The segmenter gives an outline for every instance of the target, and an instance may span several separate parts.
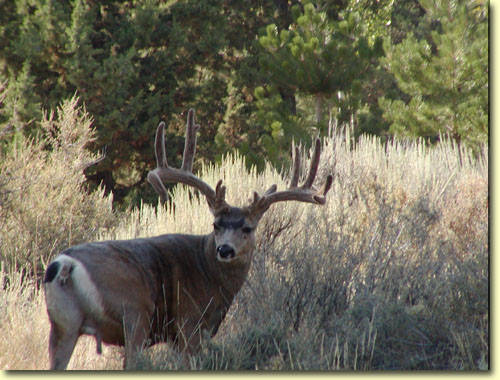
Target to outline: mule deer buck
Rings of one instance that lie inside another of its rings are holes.
[[[279,192],[274,184],[262,195],[254,192],[253,199],[247,207],[231,207],[225,200],[226,189],[220,179],[214,189],[191,172],[196,148],[196,132],[200,126],[194,124],[194,111],[189,109],[182,166],[179,170],[169,166],[166,160],[163,121],[158,125],[155,141],[156,168],[148,173],[147,179],[165,202],[168,197],[164,182],[182,183],[197,189],[206,199],[214,219],[213,232],[203,236],[168,234],[155,237],[118,241],[105,241],[82,244],[64,250],[48,265],[43,282],[50,324],[49,351],[51,369],[66,369],[78,337],[83,334],[93,335],[96,339],[97,353],[101,353],[101,342],[125,347],[124,368],[134,368],[137,364],[137,352],[156,343],[171,341],[181,351],[194,352],[199,347],[202,331],[215,335],[235,296],[247,277],[255,244],[255,231],[260,219],[273,203],[290,200],[323,205],[332,183],[332,175],[328,176],[322,190],[316,191],[312,186],[317,172],[320,156],[320,140],[316,141],[309,172],[303,185],[298,186],[300,162],[299,151],[296,147],[290,188]]]

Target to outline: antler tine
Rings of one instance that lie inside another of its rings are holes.
[[[165,141],[164,134],[165,124],[162,120],[158,125],[155,136],[155,156],[157,167],[154,171],[150,171],[147,176],[148,181],[159,195],[162,203],[166,202],[168,198],[168,193],[159,176],[157,170],[169,167],[168,166],[165,149]]]
[[[310,168],[308,175],[302,186],[298,186],[300,162],[299,148],[295,147],[294,162],[290,186],[287,190],[276,192],[276,185],[273,186],[261,196],[254,192],[254,199],[252,203],[249,207],[252,213],[259,217],[275,202],[292,200],[297,201],[318,204],[324,204],[326,201],[326,195],[332,186],[333,180],[333,175],[328,175],[325,182],[320,191],[314,190],[313,185],[318,170],[321,152],[321,141],[316,138],[313,154],[311,159]]]
[[[331,175],[328,175],[322,189],[318,192],[323,195],[315,195],[314,198],[318,204],[324,204],[326,201],[326,195],[330,189],[333,183],[333,175],[329,174]]]
[[[311,159],[311,161],[309,173],[307,178],[302,187],[305,188],[311,188],[316,176],[319,164],[320,157],[321,151],[321,142],[319,138],[317,138],[315,142],[315,145],[313,155]]]
[[[165,149],[165,139],[164,134],[165,124],[162,120],[158,125],[155,138],[155,154],[157,165],[157,167],[168,167]]]
[[[154,189],[159,195],[160,197],[161,203],[165,203],[168,199],[168,194],[167,190],[164,185],[157,173],[152,172],[148,172],[147,179]]]
[[[220,210],[223,208],[228,206],[226,202],[225,201],[226,188],[222,183],[222,179],[220,179],[217,184],[216,186],[215,193],[215,199],[212,206],[211,207],[215,210]]]
[[[182,170],[192,172],[192,168],[194,157],[196,150],[196,141],[197,139],[196,134],[201,125],[199,125],[194,123],[194,110],[190,109],[188,112],[187,123],[186,127],[185,144],[184,148],[183,157]]]
[[[225,188],[219,184],[217,192],[205,182],[195,176],[192,172],[192,168],[194,156],[196,149],[196,133],[200,126],[194,124],[194,110],[190,109],[188,113],[185,144],[184,149],[182,169],[173,168],[168,166],[165,149],[165,139],[164,135],[165,123],[161,122],[157,128],[155,140],[155,152],[157,167],[148,173],[147,180],[159,194],[163,203],[168,199],[167,191],[164,185],[165,182],[180,183],[196,188],[205,196],[210,207],[213,211],[225,204],[224,195],[225,197]]]

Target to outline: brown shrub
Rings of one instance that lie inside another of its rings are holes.
[[[85,110],[77,106],[77,97],[62,103],[56,113],[46,114],[41,124],[45,133],[36,139],[25,139],[14,144],[10,150],[2,154],[0,165],[0,261],[4,263],[4,270],[9,272],[19,270],[39,276],[47,262],[60,250],[76,243],[96,239],[101,231],[114,225],[116,218],[111,207],[111,197],[104,196],[102,189],[89,193],[85,187],[84,169],[97,160],[97,156],[86,149],[87,144],[94,139],[94,131],[91,126],[92,120]]]

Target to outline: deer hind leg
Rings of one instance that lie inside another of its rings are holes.
[[[72,263],[64,262],[55,262],[49,266],[44,282],[44,285],[47,309],[51,326],[49,341],[49,351],[50,369],[56,369],[61,370],[66,368],[78,339],[84,316],[75,293],[74,285],[71,279],[72,273],[74,268]]]
[[[63,309],[59,309],[57,313],[49,312],[49,317],[51,326],[49,340],[49,357],[51,370],[64,370],[67,366],[72,354],[78,338],[80,334],[80,327],[83,321],[83,317],[77,305],[70,296],[60,298],[66,298],[64,304],[67,308]]]
[[[124,320],[125,350],[124,369],[131,370],[137,369],[138,363],[138,355],[140,351],[146,348],[150,330],[150,314],[143,311],[131,310],[126,310],[124,314]]]
[[[66,369],[79,336],[78,329],[67,330],[65,331],[51,321],[51,326],[49,340],[49,350],[50,370],[62,370]]]

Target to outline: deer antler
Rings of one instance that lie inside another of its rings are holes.
[[[219,180],[215,190],[210,186],[192,173],[192,168],[196,147],[196,133],[200,126],[194,122],[194,110],[190,109],[188,112],[185,142],[182,165],[180,169],[170,167],[167,161],[165,147],[165,137],[164,135],[165,123],[161,121],[158,126],[155,139],[155,155],[157,164],[156,168],[148,173],[147,178],[148,181],[159,195],[162,202],[166,202],[168,198],[168,194],[164,184],[165,182],[182,183],[197,189],[205,196],[210,207],[214,211],[227,206],[225,199],[225,192],[226,188],[222,184],[222,180]]]
[[[301,161],[298,147],[295,147],[291,183],[287,190],[276,192],[277,186],[273,185],[261,196],[256,192],[254,192],[254,199],[249,207],[251,213],[260,217],[273,203],[283,201],[288,201],[292,200],[297,201],[318,204],[324,204],[326,201],[326,193],[330,190],[333,180],[333,175],[328,175],[324,184],[320,191],[316,191],[312,186],[316,176],[319,164],[321,149],[321,143],[319,139],[316,139],[313,155],[311,160],[310,169],[307,177],[302,186],[298,187],[300,162]]]

